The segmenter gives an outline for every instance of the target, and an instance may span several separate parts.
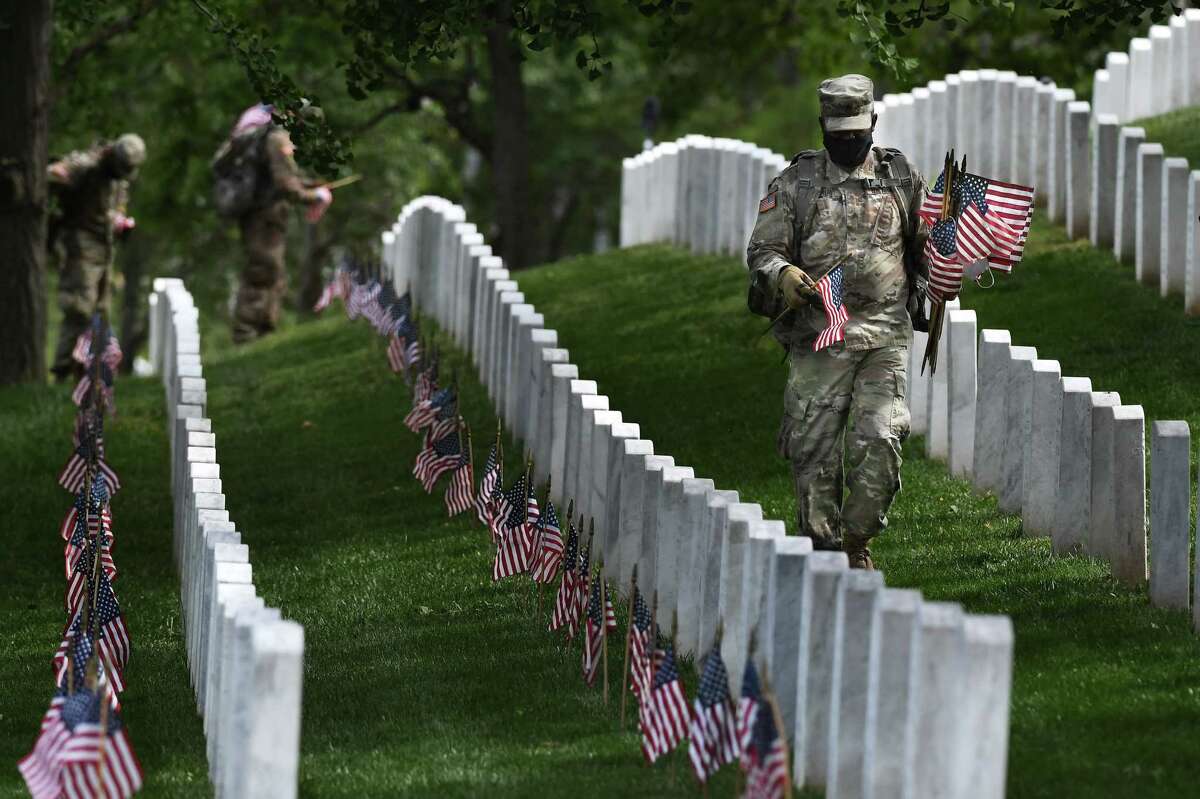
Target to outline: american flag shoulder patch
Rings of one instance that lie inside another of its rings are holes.
[[[764,213],[773,209],[776,207],[776,198],[777,192],[770,192],[760,201],[759,208],[759,214]]]

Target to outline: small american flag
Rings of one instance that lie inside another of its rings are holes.
[[[567,538],[562,565],[562,579],[556,595],[552,616],[549,626],[550,632],[567,626],[569,639],[574,637],[577,620],[572,612],[576,606],[576,589],[579,541],[575,524],[569,521]]]
[[[458,465],[454,471],[444,497],[448,515],[452,517],[472,508],[475,500],[472,454],[470,450],[470,441],[469,436],[467,449],[460,456]]]
[[[78,445],[58,476],[58,484],[70,493],[77,493],[82,490],[88,464],[93,454],[93,447],[85,440]],[[118,476],[97,452],[95,463],[100,476],[105,482],[109,495],[114,495],[120,489],[121,484]]]
[[[593,685],[601,663],[605,636],[617,631],[615,613],[602,576],[598,575],[592,580],[591,593],[587,608],[582,666],[584,679],[589,686]]]
[[[931,228],[925,247],[925,254],[930,266],[930,275],[929,284],[933,297],[938,300],[957,294],[961,288],[963,273],[963,265],[957,249],[957,223],[955,219],[949,218],[936,222]]]
[[[572,603],[570,619],[572,635],[579,622],[586,614],[591,580],[590,563],[591,539],[589,538],[586,548],[581,548],[582,552],[576,569],[575,594]],[[582,517],[579,523],[582,524]]]
[[[387,355],[389,366],[394,373],[404,373],[406,369],[407,363],[405,353],[406,350],[404,341],[400,338],[398,334],[394,333],[390,336],[387,351]]]
[[[650,639],[651,613],[640,590],[635,587],[632,605],[630,640],[630,653],[631,687],[640,702],[643,697],[648,697],[653,677],[653,666],[651,658],[652,643]]]
[[[498,492],[498,487],[501,482],[501,466],[498,460],[497,449],[497,444],[493,443],[485,463],[485,468],[475,500],[475,508],[477,517],[482,524],[490,528],[491,524],[491,510],[493,506],[493,500]]]
[[[745,767],[746,781],[745,799],[782,799],[791,795],[788,770],[787,747],[777,726],[774,699],[765,695],[760,702],[761,706],[756,716],[751,736],[747,745],[749,756],[743,753],[742,762],[750,764]]]
[[[459,467],[463,454],[459,431],[453,428],[449,433],[437,440],[420,454],[414,467],[414,473],[418,478],[427,493],[431,493],[436,482],[442,475]]]
[[[643,700],[639,714],[643,752],[650,764],[673,749],[686,737],[691,716],[676,666],[673,648],[668,644],[656,654],[659,663],[654,670],[651,693],[647,701]]]
[[[493,523],[493,530],[499,527],[497,535],[499,541],[493,567],[493,580],[496,581],[520,573],[527,572],[529,568],[528,549],[525,543],[525,531],[528,509],[525,476],[523,472],[512,487],[503,493],[501,501],[494,513],[494,517],[500,520],[499,524]]]
[[[835,267],[817,282],[816,288],[822,302],[826,318],[826,327],[821,331],[813,345],[814,351],[819,351],[833,344],[844,340],[845,326],[849,318],[848,313],[843,302],[843,271],[840,265]]]
[[[918,216],[931,226],[941,218],[945,189],[945,176],[944,172],[938,176],[932,189],[926,195],[918,211]]]
[[[61,723],[61,709],[67,700],[66,689],[56,692],[42,720],[39,734],[31,751],[18,762],[18,768],[33,799],[59,799],[62,795],[59,777],[60,773],[59,754],[69,735],[67,728]]]
[[[560,523],[552,503],[547,497],[546,512],[538,519],[535,541],[535,553],[534,566],[530,577],[537,583],[551,583],[557,574],[564,550],[564,543]]]
[[[417,432],[431,424],[437,419],[455,415],[457,407],[457,398],[453,387],[449,386],[438,390],[429,398],[421,402],[406,416],[405,423],[412,431]]]
[[[109,546],[111,540],[107,535],[107,525],[100,532],[99,538],[79,536],[78,544],[74,535],[68,545],[66,558],[70,564],[65,601],[67,614],[75,614],[91,596],[92,576],[95,564],[95,551],[98,544],[101,549],[101,566],[105,576],[110,583],[116,578],[117,572]],[[98,518],[104,518],[98,513]]]
[[[987,256],[990,266],[1000,271],[1009,272],[1015,264],[1021,260],[1033,212],[1034,188],[986,178],[971,174],[965,174],[961,187],[964,206],[968,203],[980,212],[997,245]]]
[[[142,771],[116,711],[103,707],[104,698],[85,688],[67,697],[61,709],[61,723],[69,733],[57,753],[62,790],[67,797],[90,797],[98,795],[115,799],[126,799],[142,787]]]
[[[706,657],[698,692],[693,704],[693,710],[689,734],[689,758],[698,780],[703,783],[723,765],[734,761],[738,755],[736,732],[736,720],[728,685],[728,675],[718,649],[714,648]]]
[[[737,736],[739,747],[741,751],[741,764],[744,771],[751,766],[749,759],[749,749],[757,716],[760,710],[760,701],[761,691],[757,671],[752,659],[748,657],[744,673],[741,697],[738,703],[737,722]]]

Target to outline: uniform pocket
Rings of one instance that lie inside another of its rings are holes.
[[[868,201],[868,213],[874,217],[874,231],[872,237],[872,246],[891,253],[899,253],[903,245],[901,215],[895,199],[890,191],[871,192]]]

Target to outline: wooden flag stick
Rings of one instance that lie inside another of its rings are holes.
[[[678,615],[677,608],[673,608],[672,613],[671,636],[671,647],[672,657],[677,657],[677,641]],[[671,785],[675,786],[677,782],[678,760],[678,748],[671,754]]]
[[[604,702],[607,707],[609,701],[609,687],[607,654],[608,650],[607,615],[608,602],[606,581],[604,577],[603,562],[601,562],[599,568],[599,578],[601,582],[601,610],[601,634],[602,646],[603,692]]]
[[[630,674],[630,661],[631,641],[635,623],[635,613],[637,589],[637,566],[635,562],[631,582],[629,598],[629,606],[627,630],[624,647],[624,664],[622,670],[622,679],[621,718],[620,722],[621,730],[625,728],[627,697]]]

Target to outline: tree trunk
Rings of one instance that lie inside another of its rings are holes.
[[[46,294],[45,290],[47,125],[52,17],[52,0],[24,0],[6,5],[0,26],[0,385],[45,380]]]
[[[535,260],[538,249],[530,207],[530,163],[528,143],[526,99],[521,69],[521,56],[511,37],[512,27],[508,20],[511,4],[501,1],[497,21],[487,28],[487,39],[492,85],[493,113],[493,152],[492,163],[496,216],[500,229],[499,250],[509,269],[518,269],[531,265]]]

